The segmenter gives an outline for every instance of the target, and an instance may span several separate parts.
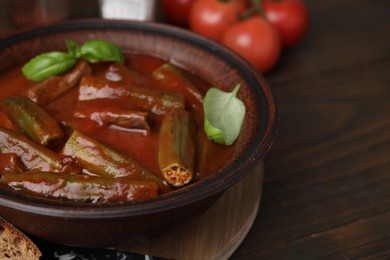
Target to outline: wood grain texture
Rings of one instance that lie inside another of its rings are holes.
[[[262,205],[253,227],[247,237],[231,259],[390,259],[390,48],[390,21],[388,13],[390,2],[385,0],[371,1],[364,0],[322,1],[307,0],[311,19],[309,32],[302,43],[292,49],[284,51],[282,58],[274,71],[266,76],[277,97],[280,109],[280,126],[276,141],[265,159],[266,171]]]
[[[260,202],[263,179],[263,164],[261,163],[254,172],[227,190],[217,202],[207,211],[199,217],[181,225],[172,230],[167,234],[143,243],[121,249],[126,251],[162,257],[170,259],[186,259],[190,260],[207,259],[215,259],[219,260],[228,259],[238,247],[250,229],[257,214]]]

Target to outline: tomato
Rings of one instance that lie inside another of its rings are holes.
[[[238,15],[244,12],[246,8],[246,3],[241,0],[196,0],[193,5],[190,12],[189,22],[190,28],[193,32],[200,34],[216,41],[220,41],[225,30],[230,26],[238,21]]]
[[[175,25],[183,27],[188,27],[188,19],[191,8],[195,0],[161,0],[161,6],[165,16],[169,22]]]
[[[264,18],[258,15],[255,15],[232,26],[227,29],[223,37],[222,43],[234,50],[254,66],[258,70],[263,73],[267,72],[276,64],[281,52],[281,45],[279,33],[273,25]]]
[[[309,22],[309,16],[308,11],[305,5],[302,0],[264,0],[262,4],[264,10],[266,15],[267,19],[276,26],[281,35],[282,42],[284,47],[291,47],[296,44],[302,39],[304,35],[307,30]]]

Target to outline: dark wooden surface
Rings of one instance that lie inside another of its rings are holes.
[[[253,227],[242,244],[231,259],[390,259],[390,1],[386,0],[306,0],[311,17],[310,28],[303,42],[291,49],[284,52],[276,68],[266,76],[276,95],[280,110],[280,127],[275,142],[265,160],[265,180],[263,196],[259,212]],[[84,14],[75,11],[75,17],[78,18]],[[94,17],[92,13],[87,13],[87,17]]]
[[[297,47],[285,52],[276,69],[266,76],[277,97],[280,109],[280,129],[273,146],[265,160],[265,180],[263,196],[258,216],[249,234],[231,259],[390,259],[390,0],[329,0],[323,1],[307,0],[311,18],[309,31],[304,41]]]

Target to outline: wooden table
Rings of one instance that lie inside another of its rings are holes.
[[[277,97],[280,110],[280,129],[273,146],[265,160],[265,179],[263,197],[258,215],[250,232],[231,259],[369,259],[376,258],[390,259],[390,17],[390,0],[330,0],[324,1],[306,0],[311,15],[310,28],[306,38],[299,46],[284,52],[282,58],[274,71],[266,76]]]
[[[303,42],[297,46],[284,52],[276,68],[265,76],[276,94],[280,110],[280,129],[273,146],[265,159],[265,179],[264,190],[259,212],[251,231],[231,259],[353,259],[390,258],[390,17],[390,1],[386,0],[306,0],[311,17],[310,28]]]

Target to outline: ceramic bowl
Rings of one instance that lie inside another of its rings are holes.
[[[63,50],[65,39],[72,39],[78,42],[99,38],[113,41],[126,51],[155,56],[167,60],[205,79],[212,85],[227,91],[232,89],[237,82],[241,82],[240,97],[246,105],[247,112],[243,127],[238,140],[238,148],[222,170],[209,177],[186,187],[150,200],[135,203],[118,205],[88,205],[67,203],[39,198],[19,192],[13,192],[0,187],[0,215],[28,234],[52,242],[76,246],[95,247],[121,246],[169,231],[172,226],[199,215],[212,205],[222,194],[225,190],[245,176],[252,173],[268,151],[275,136],[278,120],[276,103],[273,95],[265,79],[240,57],[219,44],[185,30],[161,24],[153,23],[107,20],[85,20],[67,22],[23,31],[4,37],[0,40],[0,73],[18,65],[23,64],[36,55],[51,50]]]

